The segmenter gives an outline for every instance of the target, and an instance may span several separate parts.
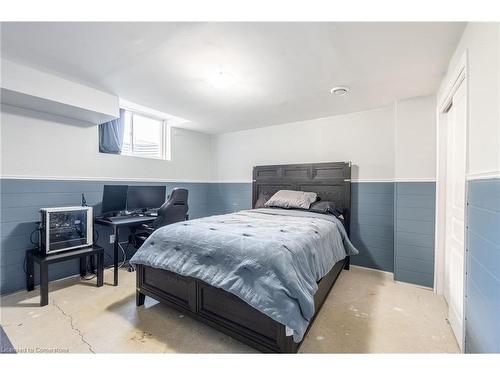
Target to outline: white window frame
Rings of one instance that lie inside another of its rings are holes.
[[[167,161],[171,160],[170,128],[168,124],[166,119],[155,115],[148,111],[139,110],[135,108],[131,108],[126,106],[121,106],[121,109],[131,113],[131,119],[132,137],[131,141],[133,142],[133,116],[135,114],[157,120],[162,122],[161,135],[161,157],[153,157],[137,155],[133,154],[133,143],[131,146],[132,150],[132,154],[119,154],[122,156],[132,157],[146,159],[159,160],[163,160]]]

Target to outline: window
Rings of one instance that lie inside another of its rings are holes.
[[[157,159],[168,159],[168,141],[168,129],[165,120],[134,112],[129,110],[125,110],[125,125],[124,136],[121,153],[123,155]]]

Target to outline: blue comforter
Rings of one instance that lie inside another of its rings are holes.
[[[314,295],[317,290],[317,282],[330,271],[334,264],[349,255],[354,255],[358,253],[350,241],[341,222],[334,216],[303,211],[265,208],[257,209],[181,222],[163,227],[154,232],[132,258],[130,262],[168,270],[184,276],[190,276],[234,294],[258,310],[293,330],[294,342],[300,342],[314,313]]]

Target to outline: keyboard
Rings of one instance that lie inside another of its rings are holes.
[[[112,216],[114,217],[110,217],[104,218],[107,220],[111,222],[116,222],[126,220],[131,218],[134,216]]]
[[[105,217],[102,219],[112,222],[117,222],[125,220],[127,220],[139,217],[144,217],[144,215],[123,215],[121,216],[113,216]]]

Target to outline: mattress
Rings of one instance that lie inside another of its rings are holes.
[[[263,208],[181,222],[160,228],[151,235],[131,259],[131,265],[139,264],[162,269],[195,278],[234,294],[256,309],[286,326],[296,342],[300,342],[315,312],[314,295],[317,290],[317,282],[330,271],[335,264],[349,255],[354,255],[358,253],[350,241],[342,224],[335,216],[298,210]]]

